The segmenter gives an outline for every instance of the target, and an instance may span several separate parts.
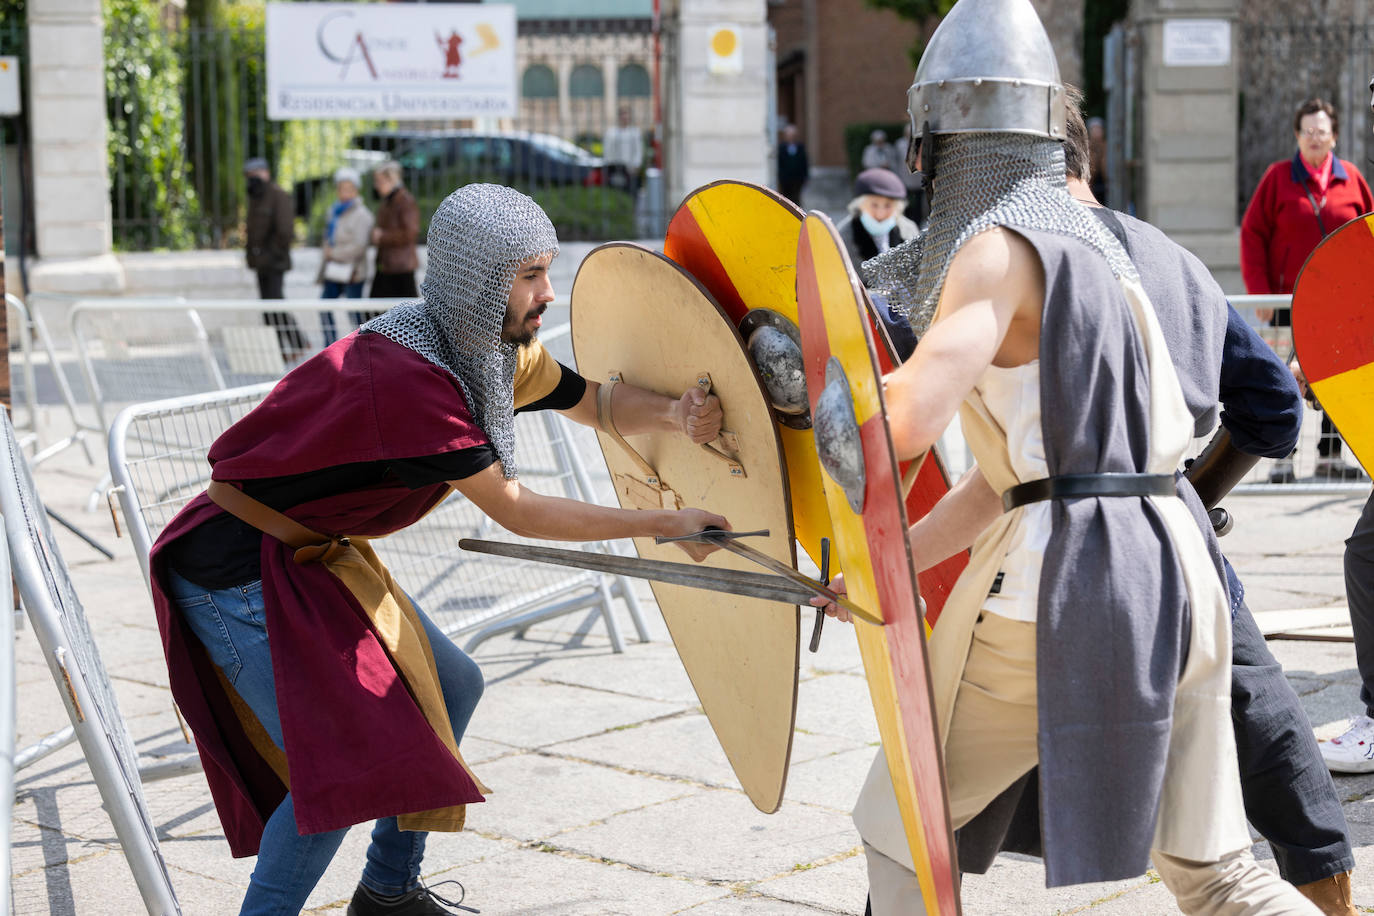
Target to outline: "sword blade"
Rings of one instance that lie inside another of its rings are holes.
[[[808,591],[810,596],[826,598],[847,611],[853,616],[868,623],[882,626],[884,622],[880,617],[854,603],[845,597],[837,594],[826,585],[810,578],[786,564],[764,553],[737,541],[709,537],[702,539],[709,542],[716,543],[723,549],[750,560],[766,568],[774,571],[778,576]]]
[[[461,539],[458,544],[462,549],[491,555],[584,569],[608,574],[640,578],[688,587],[797,605],[807,604],[816,593],[785,578],[767,574],[596,553],[586,551],[471,539]]]

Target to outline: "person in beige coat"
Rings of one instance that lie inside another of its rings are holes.
[[[334,173],[337,200],[330,210],[326,228],[320,270],[316,280],[323,284],[322,299],[346,298],[361,299],[367,272],[366,256],[375,219],[361,200],[359,193],[361,178],[356,170],[344,166]],[[337,339],[333,313],[321,314],[322,331],[327,345]],[[349,314],[355,326],[361,323],[361,312],[353,312]]]

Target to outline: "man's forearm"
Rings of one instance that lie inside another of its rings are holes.
[[[1002,514],[1001,496],[986,481],[979,468],[975,466],[961,478],[930,512],[909,528],[909,539],[917,571],[927,569],[963,550],[968,549],[980,533]]]
[[[612,394],[612,411],[616,427],[622,435],[630,435],[663,431],[676,431],[681,429],[677,400],[628,384],[617,384]]]

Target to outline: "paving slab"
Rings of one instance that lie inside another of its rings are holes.
[[[690,794],[696,789],[684,783],[628,773],[547,754],[529,753],[493,761],[480,769],[480,778],[493,789],[485,803],[469,807],[468,828],[487,834],[525,841],[543,840],[632,811]],[[544,797],[544,803],[532,804],[526,786],[556,785],[559,790]]]
[[[817,910],[844,913],[862,913],[868,886],[865,858],[860,848],[856,846],[853,850],[840,854],[835,861],[822,864],[804,866],[787,875],[753,884],[749,891],[777,900],[805,906]]]
[[[451,878],[460,881],[467,890],[467,903],[488,916],[640,916],[677,913],[702,902],[726,896],[729,889],[712,884],[644,871],[594,858],[567,855],[535,848],[523,848],[479,862],[441,872],[430,877],[430,883]]]
[[[732,883],[791,873],[798,865],[807,865],[854,848],[855,834],[849,816],[787,801],[775,816],[759,812],[740,791],[706,789],[679,799],[619,816],[605,823],[564,834],[557,839],[557,847],[607,858],[646,870]]]
[[[867,744],[880,739],[867,681],[862,675],[844,672],[812,677],[799,684],[796,721],[797,729],[815,735],[841,737],[857,744]]]
[[[521,682],[503,685],[501,689],[486,691],[469,724],[467,734],[529,748],[552,745],[678,714],[685,710],[687,706],[654,700],[613,695],[606,692],[554,684]]]
[[[636,771],[680,778],[701,785],[736,788],[739,784],[704,714],[685,714],[604,733],[590,738],[551,745],[549,749],[563,755]],[[856,748],[857,743],[846,739],[798,732],[793,737],[791,761],[794,765]]]

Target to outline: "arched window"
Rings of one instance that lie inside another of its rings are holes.
[[[595,66],[587,64],[581,64],[572,69],[569,80],[569,93],[572,98],[603,98],[605,93],[604,81],[601,69]]]
[[[524,98],[556,98],[558,94],[557,79],[552,69],[543,65],[536,64],[528,67],[523,73],[521,93]]]
[[[620,67],[617,77],[617,96],[621,98],[636,97],[648,97],[651,93],[651,82],[649,73],[642,65],[631,63]]]

